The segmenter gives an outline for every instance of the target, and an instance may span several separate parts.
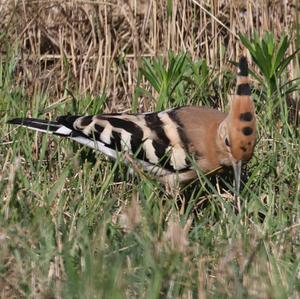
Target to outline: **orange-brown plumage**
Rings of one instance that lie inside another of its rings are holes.
[[[220,163],[220,159],[223,153],[220,150],[218,146],[216,137],[220,123],[226,118],[226,114],[215,109],[204,107],[184,107],[186,108],[178,111],[178,116],[181,122],[184,131],[189,141],[189,150],[191,155],[195,156],[199,168],[205,172],[209,172],[221,166]]]
[[[227,118],[227,127],[232,156],[237,161],[248,161],[252,157],[256,141],[256,120],[254,104],[251,97],[250,84],[250,80],[248,76],[248,67],[246,59],[243,56],[240,61],[239,69],[240,67],[239,75],[237,79],[237,90],[230,104],[229,114]]]
[[[231,143],[231,153],[233,157],[237,160],[248,161],[251,157],[253,153],[256,140],[256,124],[254,106],[252,101],[249,96],[235,96],[232,101],[230,111],[228,117],[228,125],[229,139]]]

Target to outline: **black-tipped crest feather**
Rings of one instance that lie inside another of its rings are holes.
[[[249,84],[247,83],[243,84],[239,84],[237,87],[237,95],[242,96],[250,96],[251,94],[251,89]]]
[[[248,65],[247,58],[244,56],[243,55],[240,59],[239,64],[239,70],[238,75],[241,76],[248,76],[249,72],[248,69]]]

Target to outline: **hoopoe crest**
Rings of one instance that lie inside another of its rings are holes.
[[[196,167],[206,173],[224,166],[233,166],[235,174],[237,188],[239,188],[239,180],[242,163],[247,161],[252,157],[256,139],[256,123],[254,105],[251,98],[247,60],[243,56],[239,63],[239,70],[237,82],[237,90],[230,104],[229,114],[226,114],[218,110],[206,107],[186,106],[158,112],[131,114],[106,114],[83,116],[61,116],[55,121],[27,118],[20,118],[12,119],[8,123],[23,126],[38,131],[49,133],[68,138],[102,152],[110,158],[116,159],[120,153],[125,153],[134,159],[144,170],[153,174],[161,181],[166,183],[183,182],[189,181],[197,177]]]

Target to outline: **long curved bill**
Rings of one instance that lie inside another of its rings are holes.
[[[233,166],[235,179],[235,184],[236,194],[234,195],[239,196],[240,188],[241,173],[241,169],[242,161],[234,161],[232,162]]]

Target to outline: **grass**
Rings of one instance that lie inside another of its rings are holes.
[[[234,48],[231,35],[227,43],[219,35],[211,45],[213,54],[206,53],[200,60],[195,58],[196,35],[191,31],[190,39],[184,44],[188,53],[175,54],[180,47],[180,33],[169,31],[166,39],[172,46],[173,52],[138,61],[138,46],[133,47],[134,60],[122,60],[122,51],[117,55],[118,59],[111,64],[113,75],[101,64],[101,77],[99,83],[91,83],[96,76],[96,66],[79,69],[79,64],[71,65],[75,60],[64,58],[60,71],[50,73],[48,82],[42,64],[36,63],[36,72],[29,72],[33,62],[26,59],[20,61],[20,53],[33,51],[24,49],[22,44],[9,44],[9,37],[14,36],[17,27],[6,27],[5,40],[1,47],[2,53],[0,75],[0,111],[1,115],[0,136],[0,290],[2,298],[262,298],[299,298],[300,288],[300,211],[299,204],[300,194],[299,115],[299,80],[295,80],[299,69],[299,53],[282,69],[280,75],[271,73],[269,84],[262,84],[265,76],[261,66],[252,66],[254,99],[257,111],[259,137],[254,157],[248,165],[248,178],[241,193],[242,209],[238,214],[233,208],[231,177],[207,178],[200,173],[198,182],[170,194],[155,179],[138,174],[130,175],[121,160],[113,164],[104,157],[70,141],[36,133],[6,125],[6,120],[16,116],[49,117],[69,113],[98,113],[104,111],[157,109],[186,104],[207,105],[226,109],[228,98],[235,85],[235,73],[229,58]],[[162,14],[152,15],[172,26],[174,13],[183,2],[170,1]],[[280,59],[287,59],[297,45],[292,39]],[[262,44],[263,37],[255,36],[247,41],[254,47]],[[267,39],[276,49],[281,39],[275,37]],[[118,41],[124,48],[122,30],[117,28]],[[182,13],[198,13],[196,5],[193,11],[182,9]],[[131,62],[135,66],[136,72],[129,72]],[[204,47],[209,47],[208,41],[203,38]],[[214,23],[211,33],[218,32]],[[32,36],[31,47],[37,41]],[[189,27],[182,22],[182,30]],[[195,26],[196,21],[192,20],[190,26]],[[134,82],[131,88],[126,81]],[[101,92],[95,95],[96,86]],[[224,45],[218,52],[218,44]],[[217,9],[209,7],[216,14]],[[77,67],[77,79],[74,74]]]

